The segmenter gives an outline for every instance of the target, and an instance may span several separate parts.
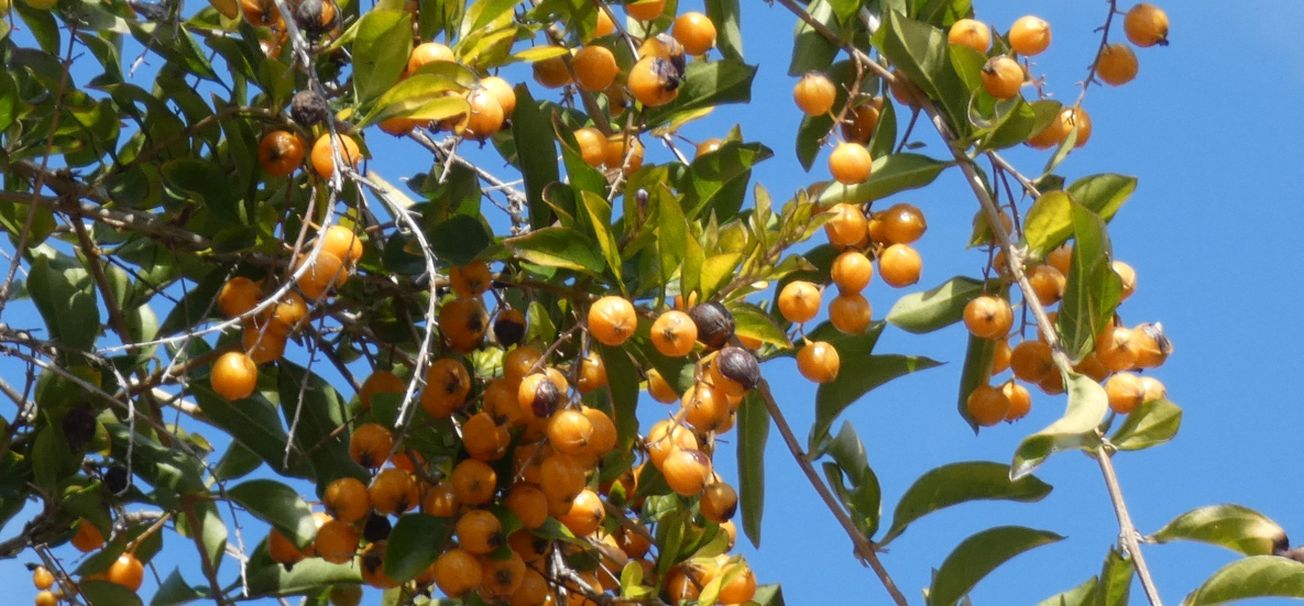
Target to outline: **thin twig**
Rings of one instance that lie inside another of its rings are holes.
[[[1116,473],[1112,464],[1112,454],[1102,445],[1097,447],[1095,454],[1120,527],[1120,540],[1130,557],[1151,606],[1162,606],[1162,601],[1151,575],[1140,546],[1139,538],[1140,534],[1134,525],[1123,497]]]

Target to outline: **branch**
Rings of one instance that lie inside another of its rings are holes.
[[[894,602],[899,606],[907,606],[907,601],[878,557],[873,544],[856,526],[811,464],[774,398],[766,380],[762,379],[757,388],[790,453],[809,481],[851,540],[858,556],[874,571]]]
[[[1112,454],[1102,445],[1097,447],[1095,454],[1120,527],[1120,539],[1126,551],[1130,554],[1133,564],[1148,600],[1152,606],[1162,606],[1162,602],[1141,550],[1139,540],[1140,534],[1131,520],[1112,462]]]

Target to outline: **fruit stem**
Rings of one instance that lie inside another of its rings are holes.
[[[878,557],[873,543],[854,524],[846,512],[816,471],[801,446],[771,392],[768,382],[763,377],[757,387],[762,400],[765,404],[790,453],[809,481],[851,540],[857,554],[875,573],[897,606],[906,606],[908,602]]]
[[[1140,547],[1139,534],[1131,519],[1112,463],[1112,454],[1101,444],[1094,453],[1100,467],[1120,528],[1120,540],[1131,559],[1144,591],[1151,606],[1162,606],[1162,602]]]

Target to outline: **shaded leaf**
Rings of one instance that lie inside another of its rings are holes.
[[[957,402],[957,410],[960,415],[976,434],[979,430],[979,426],[970,415],[967,406],[968,396],[978,387],[989,383],[992,374],[991,370],[997,341],[990,339],[985,339],[970,334],[968,340],[965,359],[961,373],[961,377]]]
[[[1110,261],[1111,249],[1104,222],[1089,210],[1073,202],[1072,211],[1075,243],[1073,248],[1070,270],[1063,300],[1059,309],[1057,324],[1064,350],[1075,363],[1091,352],[1097,335],[1113,317],[1115,309],[1121,299],[1122,287],[1121,279],[1113,269]]]
[[[942,363],[920,356],[888,355],[848,355],[839,349],[841,356],[841,367],[836,380],[819,386],[816,398],[816,418],[811,430],[809,442],[812,451],[821,441],[839,415],[848,407],[873,389],[894,379],[913,372],[935,367]]]
[[[410,513],[399,517],[391,531],[384,558],[384,572],[387,577],[400,581],[407,581],[424,571],[446,548],[453,530],[452,519],[440,518],[422,513]]]
[[[894,326],[915,334],[922,334],[948,326],[961,320],[964,308],[969,301],[982,293],[985,286],[984,282],[966,277],[955,277],[931,289],[906,295],[897,300],[887,315],[886,321]]]
[[[1010,471],[1010,478],[1018,479],[1030,474],[1048,457],[1055,452],[1076,448],[1093,448],[1101,442],[1096,430],[1108,411],[1107,397],[1103,388],[1091,378],[1083,375],[1071,374],[1065,382],[1068,393],[1068,403],[1065,415],[1040,431],[1024,439],[1017,448]]]
[[[899,192],[921,188],[933,182],[944,168],[952,165],[920,154],[905,152],[874,158],[870,179],[863,183],[850,186],[832,182],[819,196],[819,205],[826,206],[841,202],[861,203],[881,199]]]
[[[226,493],[250,513],[268,523],[297,545],[302,546],[309,545],[316,536],[316,528],[310,508],[295,489],[274,480],[256,479],[229,488]]]
[[[529,262],[544,266],[587,272],[594,275],[600,275],[606,266],[603,256],[592,241],[576,230],[556,226],[538,229],[522,236],[507,239],[503,242],[518,255]]]
[[[743,529],[753,546],[759,548],[761,541],[761,522],[764,508],[765,476],[764,454],[770,427],[769,413],[756,390],[752,390],[746,397],[737,414],[737,455],[739,480],[739,504],[741,511]]]
[[[888,531],[878,543],[887,544],[902,533],[910,523],[932,512],[963,503],[978,500],[1005,500],[1021,502],[1038,502],[1051,492],[1052,487],[1034,476],[1029,475],[1017,480],[1010,480],[1007,466],[994,462],[960,462],[945,465],[928,471],[917,479],[903,495],[894,510],[892,524]]]
[[[1218,604],[1235,600],[1264,597],[1304,598],[1304,564],[1286,558],[1274,556],[1252,556],[1227,565],[1217,571],[1183,601],[1183,606],[1201,606]]]
[[[1176,435],[1180,427],[1182,416],[1182,409],[1170,401],[1163,399],[1143,403],[1127,415],[1123,424],[1109,440],[1119,450],[1139,450],[1168,442]]]
[[[1223,504],[1201,507],[1180,515],[1151,536],[1153,540],[1162,543],[1178,540],[1198,541],[1226,548],[1248,556],[1273,554],[1277,549],[1288,547],[1286,533],[1277,523],[1260,513],[1244,506],[1232,504]]]
[[[1061,536],[1052,532],[1015,526],[1006,526],[988,529],[966,539],[950,553],[936,572],[926,603],[935,606],[956,604],[985,576],[1004,562],[1030,549],[1061,540]]]

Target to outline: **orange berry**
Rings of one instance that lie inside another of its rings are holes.
[[[649,21],[657,18],[661,16],[665,9],[665,0],[636,0],[626,5],[626,10],[630,17],[642,21]]]
[[[412,48],[406,66],[405,76],[410,76],[422,66],[436,62],[443,62],[456,63],[455,53],[447,46],[436,42],[424,42]]]
[[[478,555],[485,555],[505,544],[506,540],[501,522],[490,512],[486,510],[471,510],[466,512],[457,520],[454,531],[460,548],[470,553]]]
[[[1146,401],[1146,391],[1140,376],[1130,372],[1122,372],[1111,376],[1105,384],[1105,390],[1110,408],[1119,414],[1129,414],[1138,405]]]
[[[454,358],[441,358],[431,363],[426,376],[426,386],[420,398],[421,406],[426,413],[435,418],[446,418],[464,406],[472,385],[471,377],[461,361]]]
[[[1009,402],[1009,407],[1004,417],[1007,422],[1014,422],[1024,417],[1030,412],[1031,404],[1031,395],[1027,389],[1013,380],[1010,380],[1002,385],[1001,390],[1003,394]]]
[[[699,450],[691,449],[676,449],[669,453],[662,463],[661,470],[668,484],[673,491],[682,496],[693,496],[699,494],[711,479],[712,474],[711,461],[706,455]]]
[[[1053,374],[1058,374],[1054,365],[1050,348],[1045,342],[1038,340],[1024,340],[1012,349],[1010,357],[1010,368],[1015,377],[1031,383],[1039,383]]]
[[[257,384],[258,370],[253,360],[247,355],[241,352],[228,352],[223,354],[215,361],[211,372],[210,381],[212,389],[226,400],[238,400],[246,398],[253,394]]]
[[[857,293],[865,289],[872,279],[873,273],[873,265],[867,256],[858,251],[851,250],[841,253],[834,261],[831,267],[830,274],[831,279],[842,293]]]
[[[1047,254],[1046,263],[1060,272],[1063,276],[1067,278],[1071,265],[1072,245],[1065,244],[1058,247]]]
[[[736,491],[728,484],[724,482],[714,482],[706,487],[699,502],[700,510],[704,518],[716,523],[721,524],[731,519],[737,510],[738,497]]]
[[[270,175],[278,177],[286,177],[293,173],[302,163],[304,157],[305,145],[300,137],[288,131],[282,130],[277,130],[268,133],[261,139],[258,151],[258,159],[263,171]]]
[[[592,35],[596,38],[605,37],[615,32],[615,24],[605,8],[599,6],[596,11],[597,15],[597,21]]]
[[[715,26],[707,16],[699,12],[690,11],[682,14],[673,22],[673,37],[682,44],[687,54],[695,56],[705,55],[715,44],[717,32]]]
[[[983,88],[989,94],[998,99],[1009,99],[1017,96],[1025,78],[1025,73],[1023,67],[1019,62],[1008,56],[1000,55],[988,60],[980,72],[980,77]]]
[[[918,252],[906,244],[891,244],[878,256],[879,272],[884,282],[893,287],[899,288],[917,283],[920,278],[922,267],[922,261]]]
[[[969,301],[964,310],[963,317],[965,325],[974,336],[986,339],[995,339],[1005,336],[1013,324],[1013,311],[1008,301],[1000,297],[989,295],[982,295]]]
[[[347,523],[351,523],[364,518],[371,508],[370,498],[366,485],[356,478],[350,477],[340,477],[328,484],[322,498],[323,504],[330,515],[335,518]]]
[[[446,551],[437,558],[433,566],[434,572],[434,582],[442,592],[450,597],[458,597],[479,586],[483,579],[483,570],[479,560],[472,554],[460,548],[453,548]]]
[[[46,590],[40,590],[37,594],[34,600],[35,606],[58,606],[59,597],[53,592]]]
[[[583,489],[573,500],[569,509],[557,519],[577,536],[587,536],[598,530],[605,518],[605,508],[599,496],[590,489]]]
[[[479,84],[487,93],[497,101],[505,117],[510,117],[514,110],[516,105],[516,99],[514,90],[510,84],[503,78],[496,76],[490,76],[480,80]]]
[[[51,588],[55,581],[55,577],[48,569],[43,566],[38,566],[33,570],[32,579],[33,585],[39,590],[46,590]]]
[[[388,429],[378,423],[365,423],[357,427],[353,432],[350,438],[349,449],[351,458],[356,462],[366,468],[373,469],[381,466],[388,457],[394,445],[393,437]]]
[[[600,92],[611,86],[619,72],[619,67],[612,51],[604,47],[595,45],[582,47],[576,53],[572,61],[575,79],[581,89],[591,92]]]
[[[533,77],[538,83],[546,88],[559,88],[572,82],[572,75],[563,56],[555,56],[532,63]]]
[[[882,97],[875,97],[853,108],[849,113],[841,128],[841,132],[845,140],[867,145],[871,139],[880,119],[883,103]]]
[[[588,330],[595,339],[608,346],[619,346],[631,337],[637,327],[637,316],[633,305],[627,300],[618,296],[606,296],[599,299],[592,304],[588,313]]]
[[[821,294],[819,288],[811,282],[799,280],[795,280],[786,284],[778,296],[778,306],[781,314],[787,321],[798,324],[806,322],[812,319],[818,314],[821,302]]]
[[[1006,339],[1002,339],[997,341],[993,356],[991,369],[989,374],[995,375],[1005,371],[1010,365],[1011,353],[1011,349]]]
[[[572,133],[575,138],[581,156],[585,163],[593,167],[598,167],[604,163],[606,155],[606,139],[598,129],[591,127],[578,128]]]
[[[986,54],[991,42],[991,35],[990,28],[984,23],[968,18],[963,18],[954,22],[948,32],[948,44],[967,46],[982,54]]]
[[[1111,266],[1114,271],[1119,277],[1122,285],[1121,300],[1125,300],[1131,296],[1135,290],[1136,284],[1136,272],[1131,266],[1124,262],[1120,261],[1112,261]]]
[[[882,223],[882,233],[883,241],[890,244],[910,244],[920,239],[927,229],[927,222],[921,210],[913,205],[905,203],[898,203],[875,215]]]
[[[325,179],[331,178],[334,173],[334,154],[331,136],[329,132],[321,135],[315,142],[312,148],[310,156],[311,164],[316,174]],[[352,137],[340,134],[338,138],[339,142],[339,155],[342,163],[356,167],[362,157],[359,146]]]
[[[617,430],[613,421],[604,411],[585,406],[580,410],[593,426],[593,433],[590,439],[587,454],[599,457],[615,449],[618,437]]]
[[[837,145],[829,157],[828,162],[831,175],[840,183],[847,185],[862,183],[869,179],[872,169],[872,158],[867,148],[859,143],[849,142],[844,142]]]
[[[661,354],[670,357],[682,357],[691,353],[697,340],[698,334],[697,328],[691,317],[686,312],[675,310],[669,310],[658,317],[652,324],[650,338],[653,345]]]
[[[1127,327],[1117,326],[1108,326],[1096,339],[1094,356],[1106,370],[1117,372],[1133,368],[1137,358],[1137,352],[1133,342],[1133,331]]]
[[[1028,280],[1040,304],[1045,305],[1051,305],[1057,302],[1062,298],[1066,285],[1066,278],[1058,269],[1048,264],[1039,264],[1031,268],[1027,273]]]
[[[809,380],[816,383],[827,383],[836,379],[840,366],[840,357],[836,349],[829,342],[815,341],[804,346],[797,352],[797,366],[800,373]]]
[[[132,552],[124,552],[109,567],[106,573],[106,580],[115,584],[125,587],[134,593],[142,586],[144,571],[143,565]]]
[[[75,533],[71,540],[71,542],[77,550],[83,553],[88,553],[97,549],[104,545],[105,540],[100,530],[91,522],[83,518],[78,521]]]
[[[988,385],[981,385],[973,390],[966,399],[966,408],[973,421],[982,426],[992,426],[1005,419],[1011,403],[1002,390]]]
[[[1148,47],[1158,44],[1164,46],[1168,44],[1169,21],[1166,13],[1161,9],[1149,3],[1139,3],[1127,11],[1124,20],[1124,31],[1129,40],[1134,44],[1141,47]]]
[[[246,277],[238,276],[229,280],[223,285],[218,294],[217,305],[219,311],[228,318],[232,318],[240,316],[257,306],[262,296],[261,289],[258,284]]]
[[[310,253],[300,258],[296,263],[296,272],[303,263],[310,263],[308,269],[301,274],[296,284],[307,299],[316,301],[320,299],[330,290],[344,285],[349,277],[348,269],[340,258],[333,254],[319,251],[314,254]]]
[[[241,348],[255,364],[262,364],[279,359],[283,356],[286,343],[286,336],[277,330],[272,330],[270,326],[265,329],[252,322],[245,324],[242,330]]]
[[[505,496],[503,504],[517,516],[524,528],[533,529],[540,527],[546,522],[548,515],[547,498],[543,491],[535,484],[524,482],[513,485]]]
[[[1034,56],[1046,50],[1050,44],[1052,39],[1050,25],[1044,20],[1036,16],[1028,15],[1016,20],[1011,27],[1007,37],[1011,47],[1016,53],[1026,56]]]
[[[847,334],[862,334],[868,329],[872,322],[872,309],[868,300],[861,294],[857,292],[844,293],[833,299],[829,306],[829,319],[836,329]]]
[[[668,419],[654,424],[648,431],[645,444],[649,460],[656,468],[660,469],[670,453],[676,450],[696,450],[699,446],[698,440],[689,427]]]
[[[467,459],[457,463],[452,472],[450,478],[454,491],[459,501],[467,505],[475,506],[484,504],[491,500],[497,489],[497,475],[493,468],[481,461],[473,459]]]
[[[679,396],[674,387],[667,382],[657,370],[653,368],[649,368],[646,372],[648,385],[647,386],[648,392],[654,400],[665,404],[669,404],[679,400]]]
[[[364,251],[362,241],[358,235],[354,233],[352,229],[341,225],[333,225],[328,227],[321,244],[322,251],[333,255],[350,265],[355,264],[362,256]]]
[[[586,394],[606,386],[609,382],[603,358],[591,350],[581,358],[576,388],[581,394]]]
[[[438,517],[451,517],[456,514],[461,504],[451,481],[442,481],[432,487],[427,488],[421,502],[422,511],[426,514]]]
[[[553,414],[548,421],[547,433],[550,444],[555,451],[569,455],[578,455],[583,453],[587,450],[594,433],[593,423],[579,411],[571,409],[562,409]]]
[[[392,372],[381,370],[373,373],[364,381],[358,393],[360,403],[364,411],[371,409],[373,397],[378,394],[405,394],[407,387],[407,383]]]
[[[628,172],[635,172],[642,166],[644,154],[644,148],[641,142],[632,134],[628,136],[622,133],[617,133],[608,138],[606,143],[604,163],[608,169],[622,169]]]
[[[1101,49],[1096,61],[1095,74],[1101,81],[1113,86],[1120,86],[1131,81],[1137,76],[1139,69],[1139,63],[1133,51],[1126,45],[1121,43],[1107,44]]]
[[[858,206],[844,203],[835,204],[828,212],[831,218],[824,223],[824,230],[829,242],[835,246],[844,247],[854,246],[865,237],[868,223],[864,213]]]
[[[481,301],[473,297],[458,297],[443,304],[439,310],[439,325],[446,343],[456,351],[465,353],[478,349],[488,326],[488,317]]]
[[[836,101],[837,87],[828,77],[819,72],[807,72],[794,87],[794,100],[798,107],[808,116],[819,116],[829,113]]]
[[[647,107],[656,107],[668,104],[676,99],[679,93],[682,74],[671,60],[654,56],[641,58],[631,69],[626,83],[633,97]]]
[[[325,561],[336,564],[343,564],[352,560],[357,550],[360,538],[358,533],[352,525],[339,520],[331,519],[318,528],[314,544],[314,552]]]

